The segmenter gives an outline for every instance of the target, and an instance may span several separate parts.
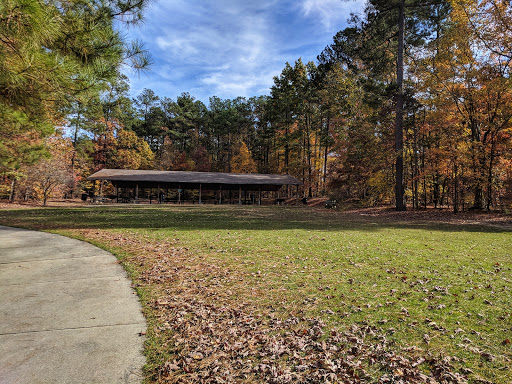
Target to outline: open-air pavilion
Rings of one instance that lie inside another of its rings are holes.
[[[103,184],[106,180],[112,184],[115,190],[113,198],[116,202],[138,202],[140,198],[149,197],[150,204],[153,199],[159,203],[168,202],[182,203],[186,192],[193,192],[193,202],[203,203],[204,192],[213,192],[215,202],[221,204],[226,201],[241,204],[261,204],[263,192],[274,192],[274,197],[277,204],[285,199],[279,196],[279,191],[285,185],[288,192],[291,186],[295,186],[295,198],[299,198],[299,186],[303,184],[291,175],[226,173],[206,172],[171,171],[109,169],[102,169],[87,178],[92,181],[100,181],[99,196],[103,194]]]

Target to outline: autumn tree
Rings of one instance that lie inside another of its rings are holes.
[[[396,0],[392,1],[372,0],[367,3],[363,19],[354,16],[351,21],[351,26],[337,34],[332,45],[326,48],[319,58],[325,65],[329,65],[333,62],[341,62],[356,74],[363,70],[365,87],[368,91],[368,100],[384,97],[393,100],[395,108],[394,139],[395,198],[397,210],[405,210],[404,189],[404,113],[407,119],[408,112],[404,109],[406,93],[404,87],[404,74],[408,64],[403,60],[407,56],[412,57],[415,47],[420,47],[431,38],[431,27],[432,21],[441,14],[445,15],[449,8],[448,3],[440,1],[422,2],[415,0]],[[381,100],[379,104],[384,105],[387,103]]]
[[[31,163],[41,154],[41,140],[53,132],[55,124],[61,123],[66,112],[64,107],[73,97],[94,89],[100,90],[98,85],[116,76],[122,62],[142,70],[148,63],[148,57],[137,43],[127,43],[115,28],[117,22],[135,23],[139,20],[146,1],[125,0],[107,3],[91,0],[76,2],[40,1],[31,0],[23,1],[5,0],[0,5],[0,125],[0,171],[5,174],[12,174],[12,180],[16,179],[18,170],[22,168],[24,162]]]
[[[231,160],[231,171],[234,173],[255,173],[257,170],[255,161],[253,160],[252,155],[247,146],[243,141],[237,153]]]
[[[123,129],[118,129],[113,146],[113,149],[111,157],[106,164],[106,167],[110,168],[129,169],[153,169],[154,155],[148,143],[137,136],[134,132]]]
[[[508,39],[498,40],[492,43],[483,41],[483,37],[491,26],[488,15],[484,11],[490,4],[486,1],[468,3],[464,2],[453,2],[449,26],[443,30],[442,36],[430,45],[428,52],[420,61],[426,71],[423,75],[423,95],[428,95],[423,104],[430,106],[427,121],[436,137],[445,137],[445,141],[452,142],[442,133],[447,131],[460,143],[452,143],[454,153],[460,154],[451,161],[452,175],[461,174],[458,178],[450,177],[454,211],[458,210],[460,205],[464,206],[465,200],[464,191],[472,191],[471,207],[478,209],[491,209],[494,191],[499,185],[499,165],[507,147],[507,134],[512,116],[510,112],[511,95],[510,90],[510,60],[505,53],[505,47]],[[449,112],[450,125],[436,118],[440,111]],[[501,36],[499,23],[495,20],[496,36]],[[474,28],[478,24],[485,24],[485,28]],[[443,147],[442,143],[436,147]]]
[[[102,168],[141,169],[152,169],[154,161],[154,154],[148,144],[143,138],[139,137],[132,131],[127,130],[102,118],[97,124],[95,129],[94,148],[94,169],[97,170]]]
[[[73,172],[71,166],[71,159],[73,155],[73,146],[71,140],[62,136],[61,132],[58,133],[48,138],[45,143],[48,154],[33,165],[27,166],[22,170],[24,175],[20,190],[25,197],[32,196],[41,200],[46,207],[49,196],[53,196],[64,195],[68,191],[76,176]]]

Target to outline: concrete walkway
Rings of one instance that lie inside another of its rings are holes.
[[[144,338],[139,335],[146,327],[139,302],[122,267],[117,262],[113,255],[89,244],[57,235],[0,226],[0,384],[73,383],[141,383],[141,370],[146,360],[142,354]]]

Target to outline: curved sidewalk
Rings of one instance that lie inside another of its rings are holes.
[[[89,244],[57,235],[0,226],[0,383],[31,383],[140,383],[145,359],[142,354],[144,338],[139,335],[147,328],[137,296],[131,287],[125,272],[113,255]]]

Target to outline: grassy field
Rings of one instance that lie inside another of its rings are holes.
[[[146,382],[381,382],[512,383],[512,233],[510,221],[498,223],[478,215],[454,216],[450,214],[392,213],[388,211],[371,211],[344,213],[293,207],[183,206],[121,206],[111,207],[0,210],[0,224],[48,230],[84,239],[111,251],[121,260],[137,287],[149,325],[146,346]]]

